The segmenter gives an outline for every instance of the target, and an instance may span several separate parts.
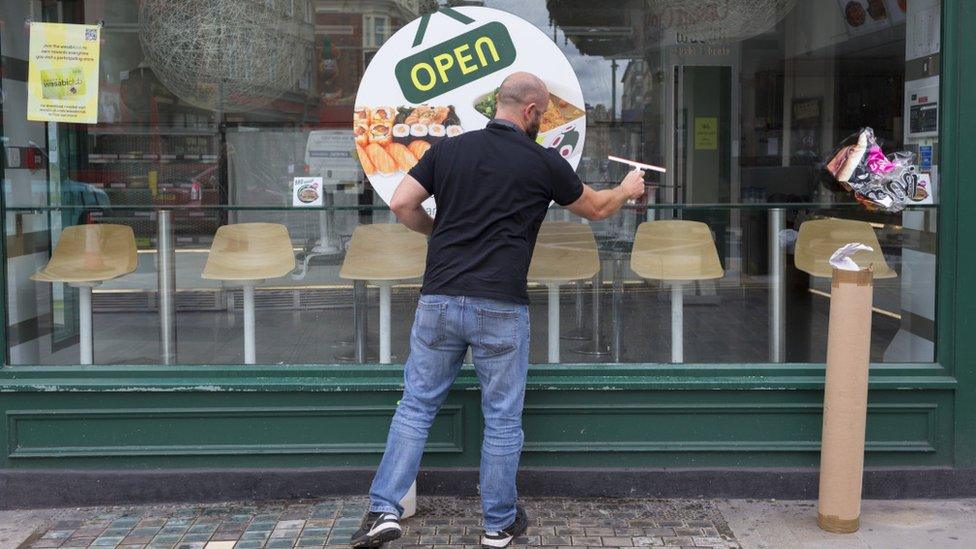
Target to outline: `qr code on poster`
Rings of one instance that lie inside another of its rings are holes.
[[[92,28],[90,29],[85,29],[85,40],[88,41],[93,41],[97,40],[97,29]]]

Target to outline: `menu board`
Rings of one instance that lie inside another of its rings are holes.
[[[543,79],[550,92],[549,106],[543,117],[537,140],[542,146],[555,148],[576,169],[582,153],[586,129],[585,106],[579,81],[569,62],[550,37],[525,20],[503,11],[480,7],[442,8],[405,25],[378,50],[364,73],[357,95],[353,124],[358,158],[372,185],[382,199],[388,202],[405,173],[438,141],[483,128],[494,115],[496,89],[507,76],[518,71],[526,71]],[[431,215],[436,214],[432,197],[423,205]]]

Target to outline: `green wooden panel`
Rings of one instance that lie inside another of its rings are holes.
[[[387,430],[377,427],[388,423],[394,408],[390,406],[337,406],[271,407],[251,406],[241,400],[240,407],[150,408],[12,410],[8,412],[10,459],[60,457],[251,455],[262,454],[383,454]],[[462,409],[458,406],[445,406],[435,420],[427,446],[427,452],[462,453]]]
[[[532,405],[525,409],[526,452],[575,452],[598,453],[621,452],[806,452],[819,450],[823,407],[818,403],[789,404],[621,404],[613,402],[601,405]],[[870,424],[866,451],[911,452],[935,453],[937,404],[873,404],[869,406]]]
[[[157,467],[296,467],[376,465],[398,394],[391,391],[366,392],[196,393],[100,393],[94,392],[14,393],[1,400],[3,453],[2,468],[92,468],[133,469]],[[775,390],[749,391],[574,391],[530,390],[526,397],[524,466],[659,467],[726,467],[817,466],[818,460],[821,395],[820,391]],[[950,465],[952,444],[941,435],[952,430],[952,390],[888,391],[872,391],[869,417],[867,463],[873,466]],[[431,432],[425,466],[478,466],[481,433],[480,392],[461,390],[453,392]]]
[[[940,359],[951,371],[959,382],[956,398],[954,435],[956,467],[976,468],[976,337],[976,284],[976,258],[973,242],[965,236],[976,234],[976,217],[971,213],[976,206],[976,187],[973,183],[971,161],[976,155],[976,68],[976,2],[969,0],[943,0],[942,61],[941,89],[942,93],[941,142],[942,153],[940,203],[938,290],[939,288],[938,349]]]

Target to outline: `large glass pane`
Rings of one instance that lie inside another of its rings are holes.
[[[355,98],[365,68],[384,41],[406,24],[446,3],[429,1],[352,2],[320,0],[183,2],[179,11],[163,0],[4,3],[2,9],[4,184],[9,359],[12,364],[75,364],[83,357],[85,288],[64,281],[32,281],[73,226],[116,225],[131,228],[137,255],[136,269],[92,287],[94,363],[244,363],[249,310],[254,310],[257,363],[377,362],[389,352],[391,362],[405,360],[420,281],[411,254],[424,258],[414,239],[389,227],[359,229],[397,223],[357,162],[351,127]],[[597,190],[617,184],[629,168],[606,160],[610,154],[668,167],[667,174],[650,176],[647,199],[602,222],[586,222],[555,206],[546,222],[575,224],[543,232],[537,258],[548,262],[546,238],[572,233],[580,255],[597,254],[598,270],[552,289],[539,279],[531,279],[532,363],[664,363],[823,362],[830,283],[803,262],[825,252],[808,239],[818,232],[875,241],[879,249],[871,360],[882,362],[934,361],[938,198],[938,71],[938,2],[751,2],[491,0],[474,3],[516,14],[541,29],[566,56],[581,82],[587,126],[579,176]],[[28,21],[102,24],[98,124],[27,122]],[[921,199],[899,214],[868,209],[824,175],[821,167],[839,141],[866,125],[872,127],[886,151],[909,150],[931,182]],[[293,266],[245,290],[238,276],[205,277],[205,265],[221,245],[218,228],[265,222],[288,231],[269,254],[294,257]],[[641,258],[661,255],[650,235],[684,220],[704,223],[700,250],[714,250],[721,272],[675,284],[677,269],[709,262],[704,255],[667,265],[670,275],[652,274]],[[296,206],[296,177],[323,177],[322,206]],[[380,245],[404,242],[391,252]]]

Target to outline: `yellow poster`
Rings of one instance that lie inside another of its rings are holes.
[[[718,138],[718,119],[715,117],[695,117],[695,132],[694,136],[695,144],[695,150],[717,150]]]
[[[31,22],[30,27],[27,120],[93,124],[97,122],[99,77],[100,26],[94,25],[84,25]]]

